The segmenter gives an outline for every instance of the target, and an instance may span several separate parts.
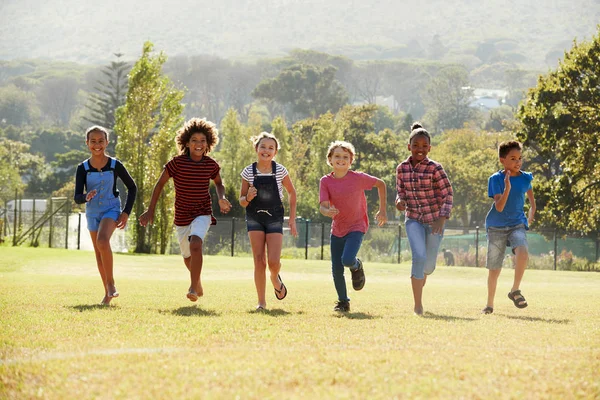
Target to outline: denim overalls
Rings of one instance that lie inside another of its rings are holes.
[[[262,230],[267,233],[282,232],[284,209],[280,196],[276,176],[276,163],[272,160],[272,173],[268,176],[257,176],[257,163],[252,163],[253,185],[257,190],[257,196],[250,202],[246,208],[246,219],[249,230]],[[258,225],[263,226],[261,229]]]
[[[113,187],[116,179],[115,174],[116,159],[109,157],[110,161],[110,167],[109,171],[99,171],[91,167],[88,159],[83,164],[86,171],[86,188],[88,193],[94,189],[98,192],[90,201],[86,203],[86,216],[88,223],[88,230],[97,232],[100,221],[104,218],[111,218],[117,220],[121,212],[121,208],[120,199],[113,194]]]

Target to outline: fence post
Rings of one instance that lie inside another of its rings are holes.
[[[19,232],[21,231],[23,226],[22,223],[23,223],[22,218],[22,194],[20,194],[18,200],[19,207],[18,216],[18,224],[17,226],[19,230]],[[15,203],[16,205],[16,202]],[[16,233],[16,230],[15,231]]]
[[[234,257],[235,236],[235,217],[232,218],[231,231],[231,257]]]
[[[53,218],[52,214],[53,210],[53,200],[54,199],[50,198],[50,211],[49,216],[50,214],[49,223],[49,238],[48,240],[49,244],[49,248],[52,248],[52,244],[53,228]]]
[[[34,195],[32,207],[32,225],[36,224],[35,223],[36,217],[36,202],[35,195]],[[35,230],[32,231],[31,239],[31,243],[32,245],[34,244],[35,234]]]
[[[553,267],[556,272],[557,268],[557,230],[555,227],[554,232],[554,254]]]
[[[600,231],[598,231],[596,235],[596,239],[595,256],[595,262],[598,262],[599,260],[600,241]]]
[[[81,227],[81,212],[79,212],[78,215],[78,221],[77,238],[77,250],[80,250],[80,245]]]
[[[308,258],[308,242],[309,232],[308,234],[309,228],[309,219],[306,219],[305,222],[305,260],[309,259]]]
[[[324,258],[324,249],[325,233],[324,229],[325,225],[324,222],[321,222],[321,260],[325,259]]]
[[[65,207],[66,228],[65,231],[65,249],[68,249],[69,226],[70,206],[70,202],[67,200],[65,200],[67,203]]]
[[[475,246],[476,248],[475,253],[476,251],[476,261],[475,259],[476,268],[480,267],[479,266],[479,260],[478,256],[479,252],[479,226],[476,226]]]
[[[400,224],[398,226],[398,246],[397,261],[399,265],[401,262],[401,236],[402,228]]]
[[[15,193],[15,197],[13,213],[13,246],[16,246],[17,238],[17,231],[16,233],[17,225],[17,201],[18,191],[16,188]]]

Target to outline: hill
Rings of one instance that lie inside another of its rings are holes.
[[[590,38],[600,20],[600,0],[555,0],[550,3],[533,0],[489,0],[485,2],[473,0],[431,0],[383,0],[371,3],[354,0],[195,0],[156,1],[108,0],[100,2],[69,0],[42,2],[35,0],[0,0],[0,59],[35,58],[76,61],[90,64],[107,62],[115,52],[125,53],[127,59],[137,59],[144,41],[149,40],[170,56],[182,54],[211,54],[234,59],[250,59],[281,55],[293,48],[307,48],[345,55],[354,59],[429,58],[467,63],[486,62],[485,58],[494,58],[532,68],[538,68],[554,64],[575,38],[582,40]]]

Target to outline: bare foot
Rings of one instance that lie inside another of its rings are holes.
[[[414,310],[414,315],[418,316],[422,316],[424,312],[422,305],[421,307],[415,307]]]
[[[103,299],[99,305],[106,306],[110,305],[112,298],[105,295]]]
[[[107,296],[110,298],[114,298],[119,296],[119,294],[114,284],[107,284]]]
[[[190,288],[188,292],[186,297],[190,300],[190,301],[195,302],[198,300],[198,296],[196,292]]]
[[[196,287],[196,292],[198,297],[202,297],[203,295],[203,289],[200,281],[199,281]]]

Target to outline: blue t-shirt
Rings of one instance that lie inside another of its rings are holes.
[[[510,177],[511,189],[505,206],[502,212],[497,211],[494,203],[487,215],[486,220],[486,228],[491,227],[508,227],[523,224],[528,230],[528,222],[524,212],[525,195],[528,190],[532,189],[531,181],[533,180],[532,174],[528,172],[522,171],[520,175]],[[495,195],[504,193],[505,185],[505,174],[503,169],[491,175],[488,181],[488,196],[493,199]]]

